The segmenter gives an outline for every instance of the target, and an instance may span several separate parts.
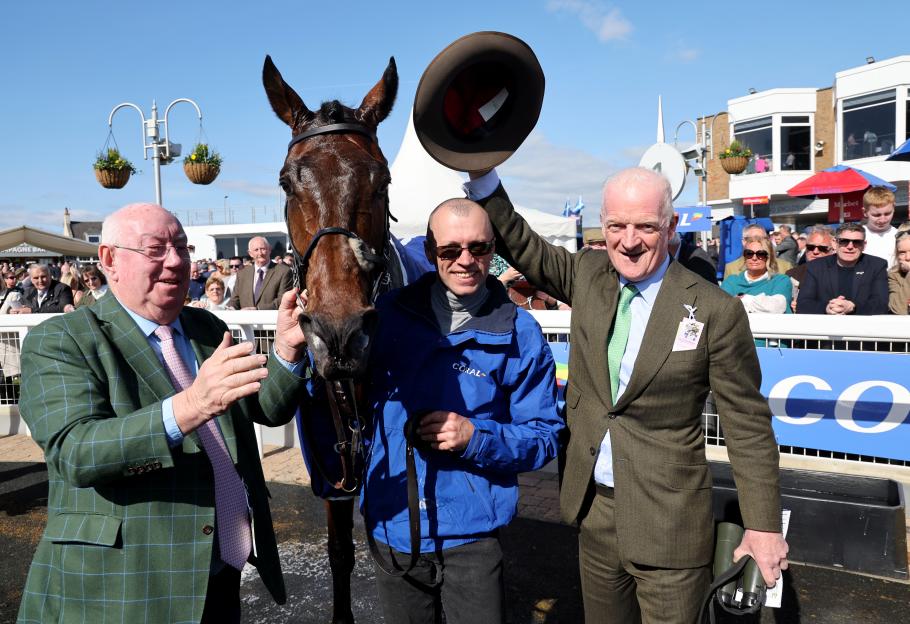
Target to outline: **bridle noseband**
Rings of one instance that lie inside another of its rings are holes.
[[[363,259],[381,268],[373,283],[370,301],[374,303],[382,287],[389,285],[390,279],[385,256],[372,252],[366,242],[354,232],[340,227],[327,227],[318,230],[314,235],[305,252],[301,255],[294,242],[293,236],[289,236],[290,244],[293,258],[292,271],[294,287],[298,289],[298,303],[302,308],[306,308],[300,294],[306,287],[306,282],[309,260],[320,238],[327,235],[341,235],[361,243],[361,255]],[[365,125],[358,123],[336,123],[309,129],[292,137],[288,145],[288,152],[298,143],[315,136],[336,133],[357,133],[365,136],[373,142],[377,143],[375,132]],[[387,204],[383,245],[385,246],[389,237],[389,221],[390,215]],[[286,200],[285,207],[285,222],[288,223],[288,205]]]

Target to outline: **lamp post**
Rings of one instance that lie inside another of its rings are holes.
[[[144,159],[148,160],[150,151],[153,164],[156,204],[162,205],[162,198],[160,172],[160,165],[168,164],[175,158],[180,156],[181,148],[180,144],[173,144],[169,141],[168,122],[168,116],[172,107],[179,102],[187,102],[195,108],[201,124],[202,114],[200,108],[193,100],[186,98],[177,98],[167,106],[163,118],[159,119],[156,103],[153,99],[150,118],[146,118],[141,108],[135,104],[128,102],[119,104],[113,108],[109,116],[108,125],[112,127],[113,116],[119,110],[126,107],[131,107],[139,113],[143,128],[142,135],[142,140],[144,152]],[[159,131],[159,125],[163,125],[164,135],[163,140]]]

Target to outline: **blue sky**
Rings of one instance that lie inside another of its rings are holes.
[[[599,188],[611,171],[634,164],[655,138],[657,96],[662,95],[668,143],[679,122],[725,109],[727,100],[747,93],[748,88],[830,87],[837,71],[862,65],[867,55],[881,59],[910,53],[905,36],[906,0],[878,0],[859,17],[856,2],[601,2],[574,0],[527,0],[523,2],[255,2],[141,2],[55,1],[6,5],[0,38],[0,229],[25,224],[59,232],[65,206],[76,220],[98,220],[125,203],[154,200],[152,163],[142,159],[140,118],[134,110],[122,110],[114,117],[114,135],[122,152],[142,171],[123,190],[103,190],[95,181],[90,164],[108,136],[108,113],[118,102],[134,102],[149,116],[153,98],[161,111],[175,98],[189,97],[201,105],[205,135],[225,159],[220,177],[210,187],[190,184],[178,163],[162,168],[163,204],[191,224],[212,214],[220,222],[227,204],[237,220],[250,220],[254,208],[260,221],[280,215],[276,180],[290,130],[272,114],[261,85],[261,66],[267,53],[311,108],[332,97],[356,106],[395,55],[401,82],[397,104],[379,131],[380,144],[391,163],[397,153],[421,73],[438,51],[459,36],[478,30],[503,30],[526,40],[537,54],[547,79],[543,110],[536,129],[523,147],[500,169],[511,195],[521,204],[558,214],[567,198],[585,197],[585,223],[598,222]],[[200,134],[194,110],[181,103],[170,112],[170,138],[189,150]],[[678,203],[695,203],[697,186],[691,180]],[[681,128],[680,143],[692,143],[691,127]]]

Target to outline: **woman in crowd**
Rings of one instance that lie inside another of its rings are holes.
[[[104,274],[95,266],[88,266],[82,270],[82,280],[87,288],[80,300],[76,303],[77,307],[93,305],[96,302],[108,292],[108,288]]]
[[[22,290],[18,283],[16,275],[12,269],[8,269],[2,272],[2,285],[0,285],[0,314],[7,314],[10,309],[20,307],[19,299],[22,297]]]
[[[85,294],[85,286],[75,265],[65,262],[61,267],[61,273],[60,282],[70,287],[72,292],[74,305],[78,307],[79,303]]]
[[[888,273],[889,297],[889,311],[894,314],[907,315],[910,311],[910,230],[903,230],[896,233],[895,246],[895,264]]]
[[[767,238],[748,238],[744,244],[743,253],[745,270],[738,274],[731,275],[725,278],[721,286],[724,291],[739,298],[748,313],[791,313],[792,288],[789,277],[779,274],[774,250]]]
[[[223,280],[214,275],[208,278],[205,284],[204,294],[199,300],[191,302],[188,305],[212,311],[230,309],[228,306],[228,301],[225,296],[225,288]]]

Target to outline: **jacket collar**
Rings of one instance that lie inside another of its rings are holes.
[[[475,316],[451,335],[473,332],[504,335],[510,334],[514,328],[517,314],[517,309],[508,296],[507,292],[499,280],[488,275],[486,281],[489,296]],[[431,307],[431,287],[438,278],[437,272],[432,271],[423,275],[412,284],[393,292],[393,303],[408,313],[417,316],[437,328],[437,323]]]

